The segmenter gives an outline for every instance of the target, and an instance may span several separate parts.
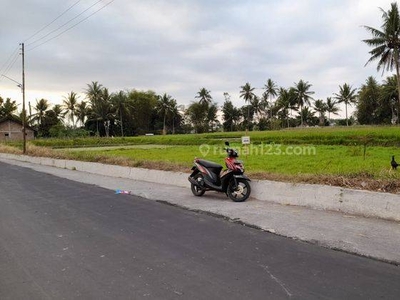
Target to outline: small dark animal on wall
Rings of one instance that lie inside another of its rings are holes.
[[[392,156],[391,165],[392,169],[395,170],[397,169],[398,165],[398,164],[395,160],[394,156]]]

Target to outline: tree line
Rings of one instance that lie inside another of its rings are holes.
[[[240,98],[245,104],[239,108],[234,105],[229,93],[224,93],[224,104],[220,107],[214,101],[210,91],[203,86],[194,97],[194,101],[187,107],[179,105],[171,95],[165,94],[159,95],[152,91],[143,91],[133,90],[110,93],[108,89],[98,82],[87,84],[84,99],[79,99],[78,94],[72,91],[63,97],[62,104],[51,105],[47,99],[37,100],[33,107],[29,105],[26,119],[29,126],[35,129],[39,137],[58,137],[83,135],[108,136],[131,136],[152,133],[156,134],[225,131],[254,130],[267,130],[301,126],[325,126],[332,125],[332,116],[338,114],[340,102],[345,105],[346,118],[339,121],[339,125],[366,124],[392,124],[398,122],[399,106],[398,100],[397,76],[393,75],[380,84],[371,76],[358,90],[346,83],[340,86],[338,92],[325,99],[313,99],[312,84],[301,79],[290,88],[279,87],[271,78],[267,80],[261,95],[256,95],[254,87],[247,83],[240,87]],[[8,98],[4,101],[0,96],[0,118],[16,114],[18,106],[15,101]],[[355,113],[349,119],[347,111],[349,106],[355,106]],[[22,111],[18,116],[22,118]]]

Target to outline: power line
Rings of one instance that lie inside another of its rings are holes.
[[[51,25],[65,14],[80,2],[82,0],[79,0],[76,2],[68,8],[57,17],[49,23],[43,27],[35,33],[26,39],[25,42],[29,41],[31,39],[48,27]]]
[[[34,47],[29,49],[29,51],[33,50],[50,41],[60,36],[66,32],[77,26],[91,17],[115,1],[116,0],[112,0],[107,3],[89,15],[78,22],[74,24],[58,34],[46,40],[42,43]],[[17,47],[10,56],[4,63],[0,69],[0,82],[2,79],[2,77],[9,78],[6,75],[12,67],[13,67],[19,56],[19,47]],[[99,0],[76,16],[65,23],[61,26],[42,37],[38,39],[27,45],[27,47],[45,38],[51,34],[59,30],[66,25],[76,19],[84,13],[102,1],[103,0]],[[67,12],[79,3],[82,0],[79,0],[71,6],[60,15],[48,24],[29,37],[26,41],[32,38],[41,32],[52,24]],[[4,72],[1,71],[4,69]],[[13,79],[10,80],[14,81]]]
[[[89,18],[103,9],[116,0],[111,0],[111,1],[107,3],[100,8],[77,23],[71,26],[63,31],[57,35],[53,37],[34,47],[29,49],[28,51],[31,51],[52,40],[60,36],[71,29],[75,27]]]
[[[7,66],[6,67],[4,70],[5,71],[0,72],[2,76],[1,75],[0,82],[2,78],[3,77],[7,77],[6,75],[14,65],[19,57],[19,51],[18,53],[19,47],[17,47],[17,48],[6,62],[3,66]],[[7,64],[8,61],[8,66]],[[3,69],[3,67],[1,68]]]
[[[13,60],[12,60],[7,68],[4,73],[7,74],[14,65],[19,57],[19,53],[16,53],[14,56]]]
[[[9,57],[3,64],[0,69],[0,73],[3,74],[7,73],[8,71],[12,66],[15,62],[11,62],[16,59],[15,58],[16,54],[18,54],[19,47],[17,47],[12,53]],[[4,73],[3,71],[4,69]]]
[[[76,19],[96,5],[102,1],[103,0],[99,0],[83,11],[77,15],[73,18],[63,24],[57,28],[51,31],[45,35],[26,45],[27,47],[31,46],[44,39],[50,35],[58,31],[62,28]],[[51,40],[52,38],[48,39]],[[44,43],[40,44],[41,45]],[[65,32],[64,30],[63,32]],[[34,48],[36,48],[35,46]],[[31,48],[30,50],[32,50]]]

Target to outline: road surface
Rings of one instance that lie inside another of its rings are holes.
[[[400,268],[393,265],[332,250],[274,235],[208,215],[189,211],[131,195],[123,195],[92,185],[71,181],[18,166],[0,163],[0,299],[379,299],[398,299],[400,294]],[[192,201],[202,201],[196,198]]]

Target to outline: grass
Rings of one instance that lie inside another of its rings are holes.
[[[395,126],[360,126],[358,127],[335,127],[313,128],[297,128],[274,131],[257,131],[249,132],[252,144],[267,144],[272,143],[290,145],[310,144],[315,145],[362,145],[366,144],[376,146],[400,146],[400,128]],[[218,145],[225,140],[240,142],[241,137],[246,134],[243,132],[225,132],[221,133],[195,134],[178,135],[129,137],[103,138],[94,137],[90,138],[58,139],[39,139],[32,142],[37,146],[57,148],[86,147],[108,146],[153,144],[162,145],[199,145],[203,144]]]
[[[223,164],[225,155],[223,142],[229,139],[232,147],[238,149],[246,168],[246,172],[253,178],[297,182],[318,183],[365,189],[394,192],[400,192],[400,174],[390,170],[391,155],[398,155],[400,160],[400,127],[368,127],[311,128],[260,132],[249,132],[252,144],[245,149],[240,142],[244,132],[201,134],[134,137],[124,138],[107,138],[53,139],[38,139],[29,144],[28,155],[47,156],[130,166],[189,172],[194,157],[200,157]],[[0,152],[9,152],[16,147],[9,147],[5,150],[0,146]]]
[[[246,148],[238,144],[230,145],[237,149],[241,155],[240,159],[244,161],[247,171],[251,173],[258,173],[263,172],[285,174],[283,175],[314,174],[352,176],[359,174],[363,175],[367,174],[371,177],[377,178],[384,177],[389,169],[391,155],[399,150],[394,147],[382,147],[378,146],[368,147],[365,158],[362,146],[332,146],[320,145],[314,146],[280,145],[269,146],[270,144],[247,147],[248,155],[246,155]],[[132,161],[142,161],[163,162],[178,164],[182,166],[190,167],[195,156],[222,163],[226,154],[222,146],[170,146],[154,145],[154,147],[127,147],[107,149],[96,148],[89,151],[75,150],[70,149],[58,151],[81,159],[93,159],[97,156],[120,158]]]

